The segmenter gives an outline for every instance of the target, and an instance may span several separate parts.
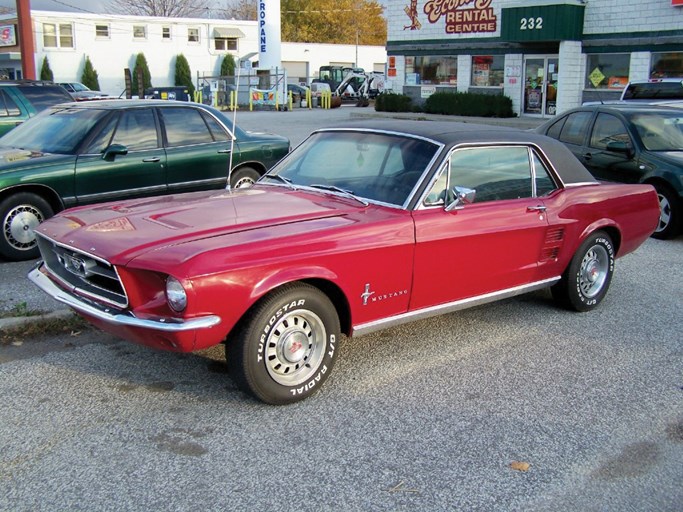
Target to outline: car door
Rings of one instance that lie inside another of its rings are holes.
[[[413,291],[410,308],[414,310],[453,302],[517,287],[547,279],[554,271],[540,265],[546,253],[548,224],[545,211],[546,207],[540,195],[552,191],[555,185],[533,150],[523,145],[511,146],[488,146],[458,149],[453,152],[440,177],[425,200],[425,207],[415,211],[416,246]],[[449,210],[443,206],[451,204],[453,187],[475,190],[474,202]]]
[[[166,155],[161,143],[161,138],[154,109],[146,107],[125,109],[112,113],[99,131],[89,143],[87,149],[79,155],[76,165],[75,188],[78,204],[85,204],[130,197],[138,197],[162,194],[167,192],[166,179]]]
[[[230,134],[211,116],[197,108],[185,106],[158,107],[165,133],[165,140],[168,170],[167,175],[169,191],[173,193],[216,188],[226,188],[231,148],[238,156],[238,146],[231,147]]]
[[[638,183],[643,172],[639,167],[634,142],[623,120],[616,116],[605,112],[599,112],[594,119],[587,144],[582,150],[580,159],[593,176],[602,180],[629,183]]]

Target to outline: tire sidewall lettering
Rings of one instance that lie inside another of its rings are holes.
[[[306,382],[302,385],[290,388],[289,391],[292,396],[298,396],[312,391],[315,387],[326,375],[328,371],[327,363],[326,365],[324,359],[320,366],[320,370]],[[336,342],[336,336],[333,334],[329,335],[327,353],[325,359],[332,358],[334,354]]]
[[[580,271],[576,273],[574,282],[576,290],[576,295],[580,302],[586,306],[591,307],[597,305],[606,292],[607,286],[603,286],[597,296],[590,298],[585,297],[581,289],[581,276]],[[591,245],[591,247],[595,245],[599,245],[605,248],[608,254],[609,261],[608,264],[610,277],[614,270],[614,249],[610,239],[600,236],[595,239]]]

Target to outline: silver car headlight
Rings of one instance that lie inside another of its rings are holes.
[[[169,305],[174,311],[179,312],[184,311],[187,305],[187,295],[185,290],[179,280],[171,276],[166,279],[166,298]]]

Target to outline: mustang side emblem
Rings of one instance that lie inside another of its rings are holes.
[[[405,295],[408,293],[408,290],[402,290],[376,295],[375,291],[370,291],[370,284],[366,284],[364,293],[360,295],[363,301],[363,305],[367,305],[369,301],[373,303]]]
[[[363,301],[363,305],[367,305],[368,301],[371,296],[375,294],[375,292],[371,292],[370,289],[370,285],[369,283],[365,285],[365,289],[364,293],[360,294]]]

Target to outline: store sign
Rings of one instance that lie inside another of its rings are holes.
[[[522,42],[576,40],[582,40],[585,5],[553,4],[555,5],[541,5],[526,7],[502,8],[501,38],[506,41]]]
[[[672,0],[672,6],[683,6],[683,0]]]
[[[0,46],[16,46],[17,42],[16,37],[15,25],[4,25],[0,27]]]
[[[497,28],[497,18],[491,5],[492,0],[428,0],[424,6],[423,11],[427,16],[428,23],[435,24],[443,18],[445,23],[445,33],[450,34],[463,34],[487,32],[495,32]],[[408,7],[404,10],[411,17],[412,25],[406,28],[416,29],[415,11]],[[412,8],[415,2],[410,2]]]
[[[436,93],[436,87],[434,86],[422,86],[420,89],[421,94],[421,98],[424,99],[428,98],[432,95]]]

